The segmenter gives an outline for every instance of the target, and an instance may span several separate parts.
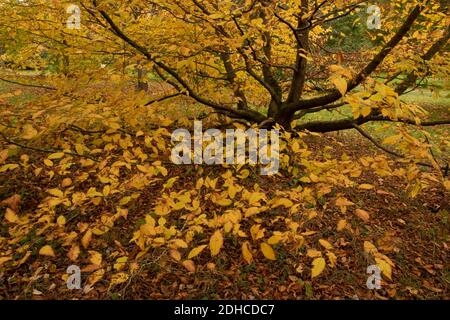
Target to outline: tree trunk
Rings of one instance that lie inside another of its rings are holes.
[[[137,65],[136,70],[137,68],[137,84],[136,89],[139,93],[139,91],[143,91],[148,92],[148,88],[149,89],[146,77],[147,76],[147,72],[143,66],[142,66],[140,61]]]

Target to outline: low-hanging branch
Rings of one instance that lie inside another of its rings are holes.
[[[149,106],[154,104],[157,103],[174,98],[185,94],[178,92],[173,94],[172,94],[162,97],[154,99],[146,103],[145,106]]]
[[[99,160],[93,157],[87,155],[83,155],[76,153],[66,151],[62,150],[44,149],[34,147],[26,145],[10,140],[4,133],[0,132],[0,135],[5,142],[11,145],[14,145],[23,149],[24,149],[40,153],[44,153],[49,154],[58,153],[60,152],[71,156],[89,159],[95,162],[100,162]]]
[[[58,89],[54,87],[50,87],[48,86],[42,85],[26,84],[21,82],[5,79],[0,77],[0,81],[2,81],[13,84],[28,87],[30,87],[42,89],[55,91]]]
[[[407,160],[411,160],[410,158],[406,157],[406,156],[391,150],[385,147],[374,138],[366,131],[359,126],[355,124],[353,124],[353,128],[357,130],[360,134],[366,138],[371,142],[378,148],[385,152],[398,158],[407,159]],[[431,164],[422,162],[414,162],[417,164],[421,166],[432,168],[436,168]],[[440,167],[440,168],[442,172],[446,177],[448,169],[448,165],[444,167]]]
[[[422,122],[418,124],[414,120],[408,119],[402,119],[394,120],[386,117],[380,116],[371,116],[367,117],[361,117],[357,119],[347,119],[324,121],[313,121],[306,123],[300,124],[296,126],[296,130],[307,130],[312,132],[323,133],[346,130],[350,129],[354,129],[354,125],[361,125],[369,122],[376,121],[381,121],[403,123],[405,124],[418,126],[427,127],[443,125],[450,125],[450,119],[432,121],[428,121]]]

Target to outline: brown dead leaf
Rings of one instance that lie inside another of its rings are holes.
[[[360,209],[356,209],[355,212],[356,215],[365,222],[368,222],[370,219],[370,215],[367,211]]]
[[[21,198],[21,196],[17,194],[14,195],[4,200],[0,203],[2,205],[6,205],[12,210],[15,212],[18,212]]]
[[[191,260],[186,260],[182,262],[182,265],[190,272],[194,272],[196,271],[196,267],[194,262]]]

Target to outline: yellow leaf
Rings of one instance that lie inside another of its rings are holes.
[[[101,265],[102,261],[102,257],[101,253],[100,253],[96,251],[89,251],[90,257],[90,262],[93,264],[98,266]]]
[[[448,192],[449,190],[450,192],[450,180],[445,180],[444,182],[444,186]]]
[[[65,217],[61,215],[61,216],[58,217],[56,223],[60,226],[64,226],[66,222],[66,218]]]
[[[260,229],[261,224],[255,224],[257,225],[253,225],[250,229],[250,233],[251,235],[253,240],[258,240],[264,237],[265,229]]]
[[[286,206],[284,207],[289,208],[293,206],[293,202],[289,199],[285,198],[277,198],[274,202],[273,201],[272,208],[275,208],[281,206]]]
[[[173,242],[176,247],[179,248],[186,248],[188,247],[187,243],[183,240],[179,239],[175,239]]]
[[[370,184],[361,184],[359,187],[359,189],[370,190],[374,188],[374,186]]]
[[[9,208],[7,208],[6,211],[4,218],[9,222],[11,223],[15,223],[19,221],[19,218],[14,211]]]
[[[367,106],[363,106],[361,110],[361,115],[362,113],[363,117],[367,117],[372,111],[371,107]]]
[[[56,198],[50,198],[48,201],[48,205],[50,208],[55,207],[63,202],[63,200]]]
[[[12,257],[10,256],[6,256],[4,257],[0,257],[0,266],[6,262],[12,260]]]
[[[312,263],[311,277],[313,278],[316,277],[322,273],[325,268],[326,264],[325,259],[321,257],[314,259]]]
[[[81,245],[82,244],[84,248],[86,248],[88,247],[92,237],[92,232],[89,228],[89,230],[87,230],[83,237],[81,241]]]
[[[88,281],[89,285],[92,286],[96,283],[102,279],[105,273],[105,271],[104,269],[100,269],[94,272],[89,276]]]
[[[23,127],[23,133],[22,138],[28,140],[30,140],[37,136],[38,133],[37,130],[31,125],[28,124]]]
[[[239,175],[236,176],[241,179],[245,179],[250,175],[250,171],[246,169],[245,169],[241,171]]]
[[[242,253],[245,261],[249,264],[251,264],[253,261],[253,257],[250,249],[250,245],[248,241],[247,241],[242,244]]]
[[[272,260],[276,260],[275,252],[274,251],[271,246],[266,243],[261,243],[261,250],[263,254],[267,259]]]
[[[275,245],[277,244],[283,239],[281,235],[273,235],[273,236],[269,238],[267,242],[269,242],[267,243],[271,245]]]
[[[339,221],[337,225],[337,231],[341,231],[346,227],[347,223],[347,221],[342,219],[342,220]]]
[[[19,167],[19,165],[17,164],[7,164],[3,166],[0,169],[0,173],[1,173],[13,170]]]
[[[210,240],[210,247],[211,255],[214,256],[218,255],[223,245],[223,236],[221,231],[219,230],[217,230],[212,236]]]
[[[59,198],[63,198],[64,197],[64,193],[61,190],[57,189],[52,189],[48,190],[48,193],[55,197]]]
[[[307,256],[312,257],[310,258],[314,258],[321,257],[322,255],[321,251],[316,250],[312,249],[308,249],[307,252]]]
[[[388,137],[383,140],[383,144],[395,144],[403,137],[400,133],[399,135],[396,135]]]
[[[354,205],[354,203],[345,198],[341,197],[340,196],[337,200],[336,198],[336,205],[339,207],[350,206]]]
[[[116,258],[116,262],[113,267],[113,268],[118,271],[122,270],[125,266],[128,260],[128,257],[124,256],[125,257],[121,257],[117,259]]]
[[[123,283],[127,281],[129,277],[129,275],[125,273],[121,272],[121,273],[114,274],[111,279],[110,288],[115,285]]]
[[[182,262],[182,265],[190,272],[195,272],[196,270],[195,263],[191,260],[186,260]]]
[[[364,250],[365,252],[370,254],[374,254],[378,252],[377,248],[370,242],[369,241],[365,241],[364,244]]]
[[[48,159],[44,159],[44,161],[43,161],[46,166],[51,167],[53,166],[53,162],[52,161]]]
[[[319,177],[313,173],[311,173],[309,177],[312,182],[317,182],[319,181]]]
[[[192,249],[188,255],[188,258],[189,260],[198,255],[208,246],[206,245],[202,245],[197,247],[196,247]]]
[[[174,249],[171,249],[169,252],[170,256],[176,261],[181,261],[181,254],[178,250]]]
[[[178,179],[180,177],[176,176],[178,177],[173,177],[168,180],[164,185],[164,189],[170,189]]]
[[[390,264],[383,260],[384,259],[375,258],[375,262],[376,261],[378,266],[382,272],[388,279],[392,280],[392,270]]]
[[[327,252],[327,254],[326,254],[329,260],[329,265],[334,268],[336,266],[337,258],[335,254],[331,252]]]
[[[54,153],[48,156],[48,159],[52,160],[59,159],[63,157],[64,157],[65,153],[61,152],[57,152],[59,153]]]
[[[313,210],[314,211],[310,211],[308,214],[308,220],[310,220],[316,217],[317,217],[318,214],[317,211]]]
[[[32,252],[31,251],[27,251],[25,255],[22,258],[17,264],[17,266],[20,266],[26,262],[31,255]]]
[[[203,178],[200,178],[198,181],[197,179],[196,186],[195,188],[198,190],[202,188],[200,187],[202,187],[204,183],[204,179]]]
[[[332,245],[327,241],[323,239],[320,239],[319,242],[325,249],[330,250],[332,249]]]
[[[219,198],[217,199],[216,199],[215,203],[221,206],[226,207],[231,205],[232,204],[232,200],[228,199]]]
[[[370,214],[366,211],[361,209],[356,209],[355,214],[361,219],[365,222],[368,222],[370,218]]]
[[[70,178],[66,178],[62,181],[61,186],[63,187],[67,187],[71,185],[72,183],[72,179]]]
[[[54,251],[53,250],[51,246],[47,245],[43,247],[42,247],[39,252],[40,255],[47,256],[55,257]]]
[[[80,249],[78,245],[73,245],[67,254],[68,258],[72,261],[75,262],[77,259],[80,253]]]
[[[333,76],[330,80],[336,87],[343,97],[346,94],[347,90],[347,82],[343,77],[339,76]]]

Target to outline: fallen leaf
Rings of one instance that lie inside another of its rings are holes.
[[[196,256],[200,254],[207,246],[208,245],[203,245],[196,247],[192,249],[188,255],[188,260],[191,259]]]
[[[125,282],[129,279],[129,275],[123,272],[115,274],[114,274],[111,279],[110,288],[115,285],[120,284]]]
[[[320,238],[319,242],[325,249],[330,250],[332,249],[332,246],[327,240],[321,239]]]
[[[182,265],[190,272],[195,272],[196,270],[195,263],[191,260],[186,260],[182,262]]]
[[[211,255],[214,256],[218,255],[223,245],[223,236],[221,231],[220,230],[216,230],[212,237],[211,237],[209,246],[210,246]]]
[[[175,249],[171,249],[169,252],[170,255],[174,260],[178,262],[181,261],[181,253],[177,250]]]
[[[73,245],[67,254],[68,258],[72,261],[75,262],[77,259],[80,253],[80,249],[78,245]]]
[[[19,206],[21,198],[21,196],[17,194],[14,195],[0,202],[1,205],[5,205],[9,206],[9,208],[15,212],[18,212],[19,210]]]
[[[247,241],[242,244],[242,253],[245,261],[249,264],[251,264],[253,261],[253,257],[250,248],[249,242]]]
[[[337,225],[337,231],[343,231],[341,230],[345,229],[346,225],[347,225],[347,221],[345,220],[340,220]]]
[[[365,222],[368,222],[370,219],[370,215],[367,211],[360,209],[356,209],[355,212],[356,215]]]
[[[311,272],[311,276],[312,278],[316,277],[322,273],[325,268],[326,264],[325,259],[321,257],[313,260],[312,264],[313,266]]]
[[[274,251],[272,247],[266,243],[261,243],[261,250],[263,254],[267,259],[272,260],[276,260],[275,252]]]
[[[89,251],[90,257],[89,261],[93,264],[98,266],[101,265],[102,261],[102,257],[101,253],[100,253],[96,251]]]
[[[19,220],[19,218],[14,211],[9,208],[7,208],[6,211],[5,216],[4,216],[6,220],[10,223],[17,223]]]
[[[55,257],[55,255],[52,247],[48,245],[47,245],[43,247],[42,247],[39,252],[40,255],[47,256]]]

